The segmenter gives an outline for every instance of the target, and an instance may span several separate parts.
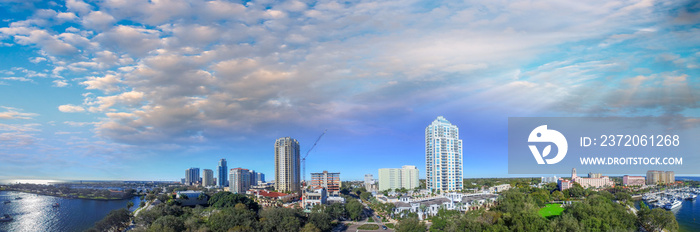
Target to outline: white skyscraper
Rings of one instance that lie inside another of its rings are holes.
[[[289,137],[276,139],[275,146],[275,190],[282,192],[288,191],[293,192],[300,192],[301,189],[300,184],[300,154],[298,141]]]
[[[462,141],[459,137],[459,132],[457,126],[453,125],[443,117],[441,115],[426,128],[426,187],[430,190],[440,190],[441,192],[450,191],[459,191],[463,189],[463,156]]]

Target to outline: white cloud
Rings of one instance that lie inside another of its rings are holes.
[[[38,114],[32,113],[24,113],[19,109],[11,107],[0,106],[0,108],[4,109],[6,111],[0,112],[0,119],[31,119],[36,116],[38,116]]]
[[[42,62],[42,61],[46,61],[47,59],[43,57],[33,57],[35,58],[30,58],[29,61],[36,64]]]
[[[53,82],[55,87],[65,87],[69,85],[65,80],[64,80],[58,79],[60,80],[54,80]]]
[[[66,113],[84,112],[85,110],[83,107],[74,105],[66,104],[67,105],[62,105],[58,107],[59,111]]]
[[[80,83],[81,85],[85,85],[87,89],[93,89],[100,90],[106,93],[116,92],[122,89],[117,85],[122,81],[116,75],[108,74],[103,77],[87,77],[86,81]]]
[[[57,19],[63,21],[73,21],[79,18],[72,12],[61,12],[56,15],[56,17]]]
[[[125,51],[136,57],[140,57],[144,56],[154,49],[161,45],[161,42],[159,37],[160,32],[156,30],[152,30],[138,27],[131,26],[119,25],[106,32],[101,33],[95,37],[96,40],[101,42],[105,47],[116,50]]]
[[[87,28],[89,29],[93,29],[104,30],[111,26],[116,20],[114,17],[104,12],[100,11],[93,11],[88,14],[88,15],[83,17],[82,21],[82,25]]]
[[[78,13],[82,15],[87,13],[91,11],[92,7],[88,4],[84,2],[81,0],[67,0],[66,3],[67,10]]]

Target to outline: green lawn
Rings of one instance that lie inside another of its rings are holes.
[[[375,224],[364,224],[357,228],[360,230],[378,230],[379,228],[379,226]]]
[[[389,228],[394,229],[394,224],[393,223],[389,223],[384,225],[387,226]]]
[[[368,222],[374,222],[374,219],[371,217],[369,217],[368,220]]]
[[[539,210],[539,214],[544,217],[547,218],[552,216],[556,216],[561,215],[561,214],[564,210],[564,208],[559,205],[561,204],[547,204],[546,206]]]

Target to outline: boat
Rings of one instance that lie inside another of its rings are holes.
[[[0,222],[6,222],[11,221],[14,219],[8,214],[4,214],[4,216],[2,217],[0,217]]]
[[[695,200],[697,197],[697,195],[691,194],[684,200]]]
[[[665,209],[670,210],[680,207],[682,203],[680,202],[682,201],[673,200],[665,205],[664,206]]]
[[[6,200],[5,202],[4,200],[4,204],[8,204],[12,202],[10,200]]]
[[[59,203],[55,203],[51,206],[55,208],[57,207],[60,207],[60,204]]]
[[[19,200],[23,198],[21,197],[16,197],[15,200]]]

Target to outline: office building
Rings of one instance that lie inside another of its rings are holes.
[[[227,163],[226,159],[221,158],[218,164],[218,187],[223,188],[223,187],[227,187],[229,183],[228,182],[228,172]]]
[[[675,175],[673,171],[659,171],[651,170],[647,172],[646,179],[646,185],[666,184],[670,184],[675,182]]]
[[[202,180],[203,178],[202,185],[206,187],[215,185],[213,174],[213,170],[209,169],[204,169],[203,171],[203,175]]]
[[[379,169],[379,177],[378,190],[382,191],[390,189],[394,190],[397,189],[404,188],[408,190],[412,190],[419,187],[419,171],[415,166],[405,165],[401,169],[395,168],[387,168]]]
[[[301,194],[300,181],[300,153],[298,140],[288,137],[276,139],[275,146],[275,187],[277,191],[284,192],[288,191],[296,193],[300,195]]]
[[[457,126],[453,125],[443,117],[440,116],[430,124],[425,130],[426,146],[426,185],[429,190],[435,190],[444,192],[461,191],[463,188],[463,158],[462,141],[459,137],[459,131]],[[380,178],[380,186],[381,184],[381,176]]]
[[[310,185],[312,189],[321,188],[326,188],[329,195],[335,195],[339,193],[341,185],[340,176],[339,178],[340,173],[330,173],[324,170],[322,173],[311,173],[311,180]]]
[[[603,177],[602,173],[595,173],[589,172],[588,174],[588,178],[601,178]]]
[[[188,185],[195,185],[200,183],[200,175],[199,168],[193,168],[195,167],[188,169],[186,169],[185,178],[185,184]]]
[[[229,191],[234,193],[245,194],[248,189],[249,189],[251,185],[250,181],[251,179],[250,174],[250,170],[246,169],[238,168],[230,169],[229,180]]]
[[[645,184],[645,177],[641,176],[634,176],[624,175],[623,178],[623,185],[626,186],[644,186]]]

